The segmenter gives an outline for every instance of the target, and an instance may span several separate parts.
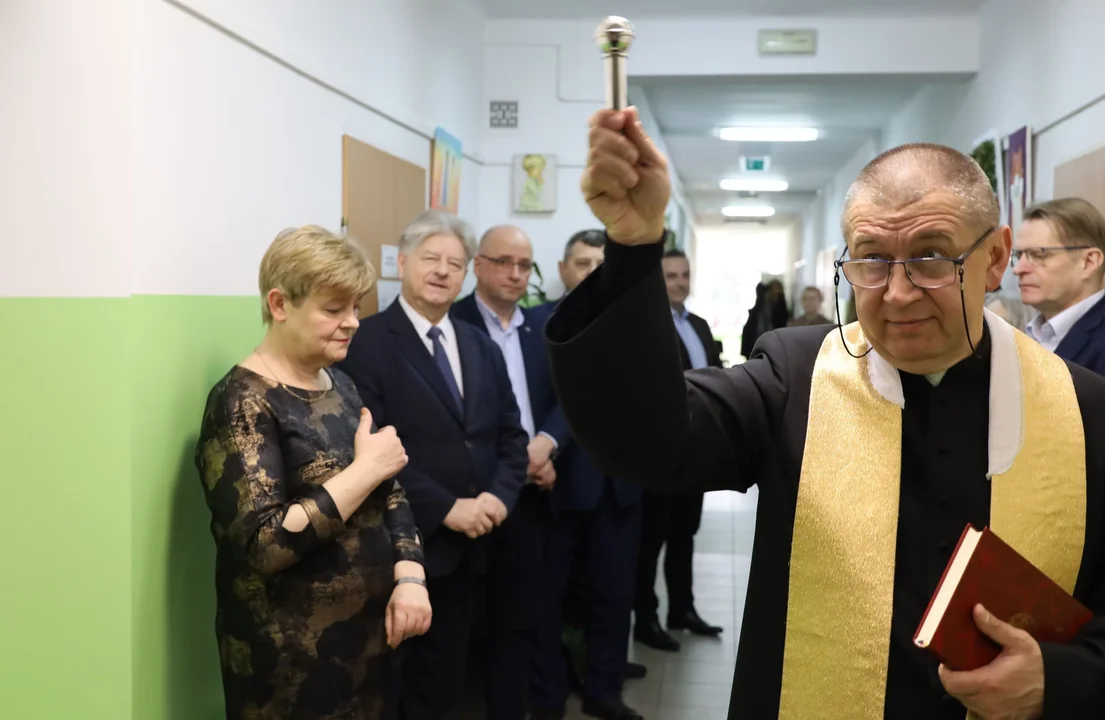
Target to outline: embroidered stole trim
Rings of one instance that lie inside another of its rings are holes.
[[[837,332],[826,335],[814,367],[807,432],[792,541],[786,631],[779,719],[784,720],[883,720],[892,613],[901,464],[902,404],[900,380],[874,352],[859,360],[849,356]],[[987,314],[992,339],[991,430],[995,430],[994,398],[1002,408],[1010,406],[1008,392],[1020,392],[1018,433],[991,433],[991,529],[1069,592],[1073,591],[1084,546],[1086,501],[1084,431],[1071,376],[1062,360],[995,317]],[[867,348],[861,330],[855,322],[844,329],[848,344],[857,354]],[[1020,439],[1019,446],[1011,446],[1007,434]],[[1008,455],[1010,461],[994,465],[995,458]]]

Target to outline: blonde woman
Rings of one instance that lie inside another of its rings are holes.
[[[350,378],[329,366],[343,359],[358,325],[358,304],[375,283],[375,272],[356,245],[319,227],[309,226],[279,234],[264,256],[260,270],[261,312],[268,329],[262,343],[210,391],[196,453],[216,546],[217,633],[228,720],[293,718],[378,720],[392,713],[388,649],[429,629],[431,610],[425,586],[422,549],[403,489],[392,479],[408,460],[393,427],[376,430]]]

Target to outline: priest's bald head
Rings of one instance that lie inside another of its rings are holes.
[[[848,191],[842,216],[842,229],[849,251],[843,272],[854,288],[858,318],[867,339],[882,357],[905,372],[930,374],[945,370],[971,353],[966,327],[976,347],[983,333],[982,310],[987,289],[996,289],[1009,263],[1011,240],[1010,228],[1001,226],[996,196],[985,173],[974,160],[953,149],[939,145],[913,144],[891,149],[866,165]]]

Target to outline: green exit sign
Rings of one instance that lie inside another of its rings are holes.
[[[770,161],[769,157],[764,156],[760,157],[741,157],[742,168],[744,172],[766,172],[770,166]]]

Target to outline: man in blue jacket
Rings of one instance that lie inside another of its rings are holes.
[[[585,611],[586,666],[583,681],[583,712],[588,716],[613,720],[638,720],[641,716],[623,703],[621,691],[627,668],[627,656],[641,519],[641,490],[628,482],[607,476],[597,469],[582,446],[567,437],[560,447],[557,463],[558,474],[552,497],[554,517],[545,555],[546,599],[538,626],[538,644],[531,690],[533,720],[558,720],[564,717],[569,688],[568,670],[561,648],[563,609],[574,560],[579,557],[588,592]],[[582,231],[570,238],[558,270],[567,292],[571,293],[603,260],[605,237],[602,231]],[[543,306],[549,315],[554,304]]]
[[[1068,360],[1105,376],[1105,291],[1102,286],[1105,275],[1105,217],[1091,204],[1081,198],[1063,198],[1038,204],[1027,209],[1012,250],[1013,273],[1018,277],[1022,301],[1037,310],[1038,314],[1026,327],[1026,332],[1047,349]]]

